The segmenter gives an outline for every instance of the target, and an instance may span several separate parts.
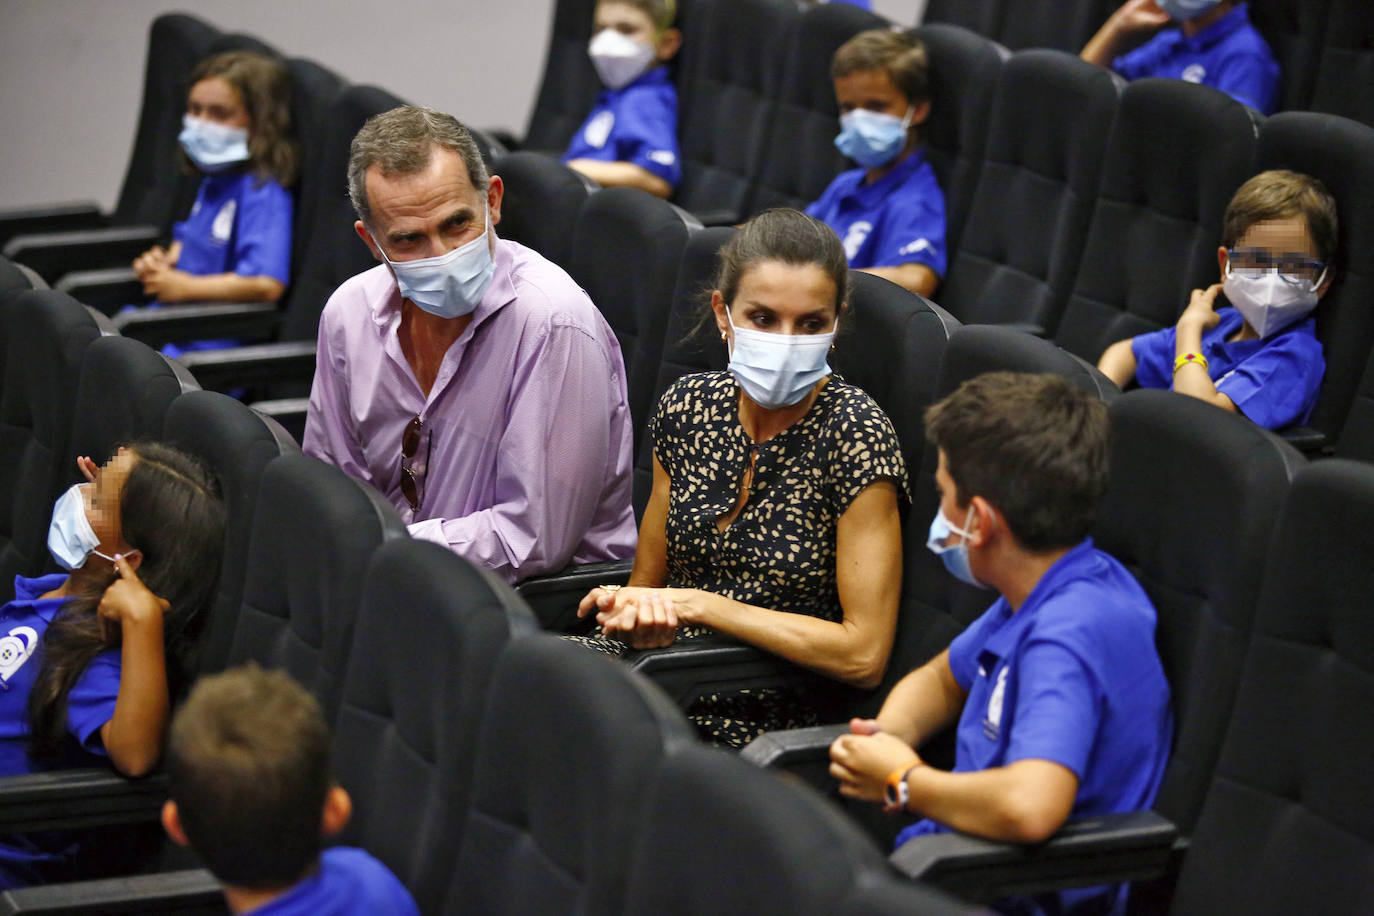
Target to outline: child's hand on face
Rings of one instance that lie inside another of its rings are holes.
[[[1128,0],[1112,16],[1119,30],[1125,32],[1136,32],[1163,27],[1172,20],[1153,0]]]
[[[77,461],[78,467],[87,482],[94,483],[98,480],[101,470],[100,466],[89,456],[78,456]]]
[[[1193,290],[1190,301],[1179,321],[1179,326],[1184,326],[1186,322],[1196,325],[1199,330],[1204,332],[1216,326],[1220,319],[1215,310],[1215,300],[1223,287],[1221,283],[1210,285],[1206,290]]]
[[[103,637],[107,643],[112,641],[116,631],[122,631],[125,627],[155,624],[160,625],[164,613],[170,609],[170,603],[156,595],[143,584],[126,558],[116,554],[115,568],[119,575],[106,589],[97,608]]]

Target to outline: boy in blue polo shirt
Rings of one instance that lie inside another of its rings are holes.
[[[1134,380],[1142,387],[1169,388],[1243,415],[1269,430],[1307,422],[1316,404],[1326,364],[1311,314],[1332,283],[1330,264],[1337,250],[1338,226],[1335,202],[1321,181],[1289,170],[1269,170],[1252,177],[1237,190],[1225,212],[1218,258],[1223,282],[1195,291],[1175,326],[1119,341],[1106,348],[1098,368],[1122,387]],[[1216,306],[1218,294],[1223,292],[1230,308]]]
[[[602,0],[595,8],[594,35],[589,45],[589,55],[606,89],[599,94],[594,108],[571,142],[562,160],[569,166],[605,186],[633,186],[667,199],[682,178],[677,138],[677,96],[666,65],[679,50],[682,34],[672,26],[675,9],[674,0]]]
[[[830,70],[840,111],[841,131],[834,144],[861,167],[841,174],[805,212],[833,228],[843,242],[850,267],[881,276],[922,295],[932,295],[946,266],[944,197],[920,145],[918,128],[928,117],[931,109],[927,53],[922,43],[907,34],[884,30],[872,30],[858,34],[836,50]]]
[[[337,834],[348,823],[352,808],[347,792],[331,780],[328,727],[314,698],[282,671],[264,671],[252,665],[201,679],[173,721],[167,752],[170,797],[163,809],[163,825],[175,842],[193,847],[221,883],[231,912],[256,916],[418,916],[418,910],[408,891],[387,867],[360,848],[336,847],[321,851],[322,837]]]
[[[1157,615],[1135,578],[1087,537],[1106,483],[1108,434],[1106,408],[1058,376],[992,373],[971,380],[926,412],[926,429],[940,452],[936,480],[942,499],[927,543],[956,578],[998,591],[1001,597],[933,660],[896,684],[875,720],[857,720],[831,747],[832,771],[846,796],[887,803],[890,811],[912,811],[926,817],[898,835],[898,845],[921,833],[955,830],[1003,841],[1034,844],[1052,836],[1068,818],[1144,809],[1152,804],[1166,765],[1172,730],[1168,685],[1153,642]],[[1096,887],[1015,903],[1018,910],[1062,907],[1063,912],[1104,912],[1124,907],[1125,887]],[[957,719],[956,767],[949,773],[924,764],[913,748]]]
[[[1129,0],[1113,14],[1080,53],[1083,60],[1111,69],[1129,81],[1146,77],[1177,78],[1215,88],[1268,115],[1278,106],[1280,70],[1268,45],[1249,20],[1247,4],[1231,0]],[[1120,57],[1117,52],[1131,36],[1172,24],[1176,27],[1164,29],[1140,47]]]

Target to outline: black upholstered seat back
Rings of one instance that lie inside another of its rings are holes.
[[[374,550],[386,540],[406,536],[404,526],[392,507],[379,494],[330,465],[302,454],[276,457],[263,472],[253,524],[242,601],[229,654],[230,664],[254,660],[265,666],[283,668],[315,694],[332,724],[349,654],[367,564]]]
[[[3,387],[0,391],[0,533],[0,602],[11,599],[15,574],[33,576],[54,568],[45,545],[54,502],[64,489],[81,480],[70,443],[77,388],[86,351],[101,333],[91,312],[67,295],[49,290],[33,290],[19,295],[0,315],[6,351]]]
[[[1158,389],[1127,392],[1112,404],[1109,484],[1095,530],[1096,544],[1125,564],[1143,585],[1158,613],[1156,642],[1170,685],[1175,723],[1173,751],[1155,806],[1188,833],[1192,829],[1230,717],[1240,667],[1249,638],[1270,542],[1291,477],[1304,460],[1286,443],[1247,420],[1186,396]]]
[[[424,912],[438,912],[461,845],[477,751],[476,740],[493,670],[506,643],[538,628],[527,605],[504,583],[435,543],[399,538],[377,547],[369,564],[334,732],[333,753],[336,775],[353,799],[354,815],[343,841],[363,846],[387,864],[409,888]]]
[[[522,150],[502,156],[493,165],[493,173],[503,178],[504,190],[500,221],[496,228],[500,236],[531,248],[565,269],[570,267],[577,216],[589,193],[586,180],[550,155]]]
[[[1012,55],[1002,70],[976,191],[957,251],[939,292],[938,301],[964,323],[1031,323],[1051,331],[1063,310],[1082,256],[1110,126],[1118,104],[1118,81],[1102,69],[1059,52],[1029,51]]]
[[[1109,138],[1104,169],[1077,277],[1054,339],[1067,350],[1095,363],[1109,343],[1174,324],[1188,302],[1191,290],[1219,282],[1218,255],[1224,210],[1234,192],[1251,173],[1258,115],[1222,92],[1180,80],[1144,79],[1130,83],[1122,93],[1117,116]]]
[[[522,148],[561,154],[568,146],[576,131],[588,115],[602,86],[588,55],[588,44],[592,36],[596,0],[557,0],[553,8],[553,21],[545,56],[543,75]]]
[[[1374,700],[1374,563],[1374,468],[1337,459],[1302,468],[1292,483],[1264,573],[1253,629],[1223,747],[1179,881],[1173,913],[1366,913],[1374,903],[1374,794],[1370,790],[1370,772],[1374,765],[1374,727],[1368,712]]]
[[[661,691],[614,659],[552,636],[539,634],[510,642],[497,664],[483,720],[471,807],[445,910],[490,914],[621,912],[630,855],[646,794],[666,756],[695,742],[685,719]]]
[[[1367,88],[1374,83],[1374,7],[1365,0],[1329,0],[1322,46],[1318,56],[1309,106],[1312,110],[1336,114],[1374,126],[1374,100]]]

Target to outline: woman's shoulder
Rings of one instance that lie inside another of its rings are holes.
[[[822,392],[828,414],[843,424],[874,422],[891,427],[890,419],[882,408],[870,394],[863,389],[846,381],[838,375],[833,375]]]
[[[716,399],[734,394],[735,382],[733,378],[727,371],[713,370],[686,374],[677,379],[664,393],[660,400],[661,408],[682,408],[705,399]]]

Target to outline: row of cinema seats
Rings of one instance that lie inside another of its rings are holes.
[[[935,83],[926,143],[948,200],[950,269],[936,300],[961,321],[1008,323],[1037,331],[1091,362],[1114,340],[1174,323],[1191,291],[1217,280],[1215,254],[1222,211],[1238,184],[1257,170],[1284,166],[1316,175],[1334,191],[1343,224],[1337,283],[1317,314],[1328,370],[1312,425],[1291,435],[1305,448],[1359,458],[1374,457],[1374,435],[1366,431],[1374,382],[1369,359],[1374,338],[1374,202],[1374,128],[1331,115],[1290,112],[1266,120],[1220,93],[1179,81],[1145,80],[1124,88],[1108,74],[1059,51],[1027,51],[1008,56],[997,44],[961,28],[933,23],[916,30],[930,48]],[[238,337],[254,344],[246,348],[189,354],[185,360],[207,389],[242,390],[299,436],[319,312],[331,291],[347,277],[374,264],[351,230],[353,214],[339,187],[350,138],[366,117],[400,101],[377,87],[351,86],[307,61],[291,59],[306,162],[297,208],[295,278],[280,305],[193,306],[117,318],[122,332],[153,344],[200,337]],[[763,75],[710,68],[754,65],[716,54],[698,63],[685,51],[684,142],[736,143],[742,134],[722,124],[751,125],[750,149],[734,158],[750,165],[731,171],[722,150],[702,155],[702,186],[750,189],[726,194],[750,212],[765,206],[801,204],[817,195],[841,164],[830,142],[836,124],[824,59],[855,31],[873,24],[870,14],[846,4],[828,4],[801,13],[768,0],[719,5],[699,0],[683,13],[706,48],[761,32],[747,19],[765,9],[788,20],[784,67],[764,67]],[[530,178],[529,152],[500,157],[500,146],[485,140],[511,194],[500,231],[565,265],[609,314],[618,309],[571,260],[579,206],[589,191],[578,176]],[[6,251],[53,279],[81,260],[76,250],[31,236],[11,240]],[[171,41],[208,26],[175,14],[154,22],[149,74],[191,55],[162,54]],[[127,279],[112,297],[106,272],[68,277],[59,285],[90,304],[112,306],[130,299]],[[571,53],[563,31],[573,13],[559,5],[548,66]],[[701,93],[703,113],[727,121],[695,124],[686,98]],[[648,352],[662,346],[648,327],[629,331]],[[541,102],[532,124],[557,125],[561,115]],[[220,36],[220,45],[255,42],[247,36]],[[656,279],[624,280],[662,289],[666,272]],[[615,270],[638,260],[603,263],[602,271]],[[778,79],[772,90],[749,80]]]
[[[1308,110],[1337,114],[1374,125],[1374,102],[1359,88],[1368,84],[1374,72],[1374,58],[1369,40],[1374,31],[1374,10],[1363,0],[1247,0],[1251,19],[1274,53],[1281,70],[1280,110]],[[958,25],[990,38],[1013,50],[1044,47],[1077,54],[1120,3],[1116,0],[928,0],[922,22]]]
[[[9,504],[42,501],[74,480],[73,449],[103,455],[130,438],[160,437],[203,458],[221,478],[228,508],[224,569],[212,616],[198,631],[199,651],[182,679],[248,661],[283,668],[315,693],[333,727],[336,775],[354,798],[355,816],[344,841],[367,847],[402,877],[426,913],[645,912],[960,913],[968,909],[896,876],[875,844],[815,794],[698,745],[683,717],[660,691],[612,660],[541,633],[518,594],[439,546],[409,539],[398,516],[376,493],[300,452],[275,423],[225,395],[199,390],[185,372],[139,342],[103,332],[97,316],[60,292],[9,288],[0,293],[6,365],[0,400],[0,467]],[[83,871],[177,864],[177,854],[128,839],[155,823],[166,783],[160,776],[130,782],[98,769],[0,779],[0,832],[82,828],[91,840]],[[176,870],[0,894],[0,913],[225,912],[211,876],[183,867]],[[6,511],[6,573],[50,568],[38,557],[20,558],[17,520]],[[700,883],[698,877],[728,869],[734,880]],[[131,862],[131,844],[147,858]]]
[[[230,510],[224,576],[195,670],[210,671],[249,659],[284,668],[318,695],[335,729],[336,764],[359,809],[349,841],[371,848],[409,884],[426,912],[959,912],[924,889],[894,883],[873,844],[799,788],[698,747],[663,693],[608,660],[540,634],[523,599],[442,549],[409,540],[390,506],[335,470],[301,455],[275,425],[229,398],[203,390],[147,347],[102,331],[93,314],[57,292],[0,293],[5,369],[0,397],[0,467],[14,501],[58,493],[76,474],[60,451],[102,453],[126,438],[156,434],[203,457],[222,477]],[[1342,461],[1306,464],[1288,444],[1242,420],[1165,391],[1115,395],[1089,367],[1045,341],[999,327],[966,327],[882,281],[859,278],[853,326],[841,337],[835,358],[856,376],[868,361],[885,360],[889,381],[874,392],[892,413],[914,472],[898,650],[888,682],[940,648],[965,620],[937,608],[955,585],[920,545],[933,506],[930,451],[920,440],[919,407],[988,369],[1056,370],[1110,401],[1114,431],[1109,492],[1095,536],[1139,577],[1160,611],[1159,645],[1173,689],[1178,733],[1155,816],[1077,825],[1030,854],[960,837],[925,838],[892,856],[893,865],[973,898],[1045,886],[1045,872],[1096,881],[1152,875],[1187,847],[1173,912],[1351,912],[1366,904],[1374,828],[1366,784],[1374,749],[1370,564],[1349,561],[1374,550],[1374,468]],[[132,783],[84,770],[0,782],[0,831],[140,822],[154,816],[162,787],[157,777]],[[209,912],[219,904],[204,872],[171,874],[0,896],[0,912],[107,911],[111,892],[139,911]],[[774,766],[817,759],[831,732],[761,737],[745,758]],[[975,613],[988,598],[965,591],[961,607]],[[887,685],[847,709],[870,709]],[[724,229],[693,235],[697,247]]]

